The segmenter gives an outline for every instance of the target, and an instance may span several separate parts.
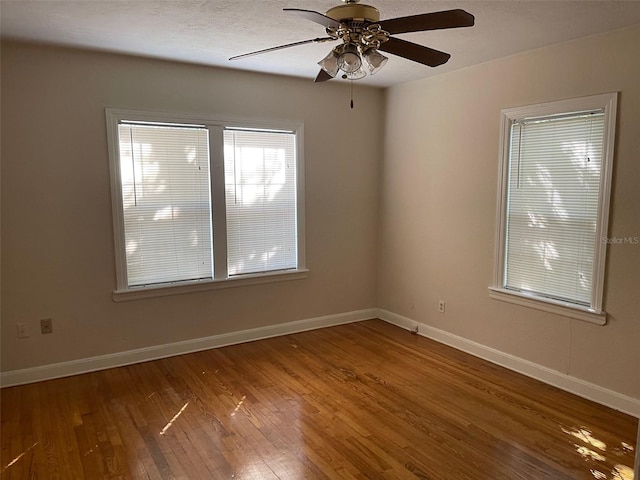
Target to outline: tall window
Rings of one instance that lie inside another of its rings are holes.
[[[122,122],[118,128],[123,221],[128,287],[212,278],[213,274],[209,164],[208,131],[205,127],[169,126],[149,124],[134,124]]]
[[[224,155],[227,231],[228,269],[230,275],[296,268],[297,262],[296,219],[295,136],[285,132],[253,131],[226,129],[224,133]]]
[[[289,130],[280,124],[271,127],[261,124],[253,128],[251,122],[227,123],[214,118],[176,118],[166,115],[107,109],[111,162],[117,277],[115,296],[136,298],[140,292],[182,293],[189,286],[206,285],[213,289],[227,281],[237,284],[242,278],[249,283],[262,282],[270,276],[278,279],[304,271],[302,197],[300,171],[300,126],[294,125]]]
[[[612,94],[507,110],[503,111],[503,129],[504,139],[501,169],[501,190],[499,200],[499,236],[498,255],[494,290],[505,293],[598,315],[602,314],[602,292],[615,117],[616,96]]]

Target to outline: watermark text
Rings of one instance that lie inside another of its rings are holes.
[[[611,245],[620,245],[624,244],[631,245],[640,245],[640,236],[627,236],[625,237],[603,237],[601,242]]]

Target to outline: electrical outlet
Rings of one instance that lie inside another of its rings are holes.
[[[443,300],[439,300],[439,302],[438,309],[440,313],[444,314],[445,312],[445,301]]]
[[[18,338],[27,338],[30,336],[28,324],[24,323],[21,323],[17,324],[17,332]]]
[[[47,319],[42,319],[40,320],[41,328],[41,333],[44,334],[48,334],[53,332],[52,321],[53,320],[49,318]]]

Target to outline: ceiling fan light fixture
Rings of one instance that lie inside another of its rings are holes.
[[[337,59],[339,69],[348,74],[354,73],[360,69],[362,65],[362,60],[359,53],[356,45],[352,43],[347,43],[349,44],[345,44],[342,50]]]
[[[353,72],[348,73],[344,73],[342,77],[343,79],[354,80],[358,80],[363,78],[366,76],[366,72],[362,65],[359,69]]]
[[[332,77],[336,76],[339,70],[338,59],[338,55],[335,50],[331,50],[329,54],[325,58],[321,60],[318,64],[324,71]]]
[[[362,55],[368,68],[370,74],[373,75],[379,71],[386,63],[389,59],[387,57],[379,53],[376,48],[368,48]]]
[[[325,82],[339,75],[342,79],[357,80],[375,74],[387,63],[388,58],[381,54],[379,50],[431,67],[435,67],[446,63],[452,55],[447,53],[392,36],[398,34],[473,26],[475,22],[474,16],[462,9],[455,9],[388,19],[381,21],[379,11],[374,7],[368,5],[360,4],[360,0],[342,0],[344,4],[331,8],[324,14],[316,11],[296,8],[283,8],[288,12],[323,26],[327,36],[309,39],[234,56],[229,59],[234,60],[305,44],[333,41],[340,41],[340,45],[333,48],[329,54],[318,63],[321,68],[314,81],[318,83]]]

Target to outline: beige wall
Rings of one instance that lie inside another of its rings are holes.
[[[618,107],[618,124],[609,236],[640,236],[640,58],[636,49],[640,42],[640,27],[528,52],[455,72],[391,88],[387,93],[385,157],[381,174],[381,195],[378,306],[518,357],[632,397],[640,398],[640,245],[610,245],[608,249],[604,306],[610,317],[607,326],[599,326],[490,299],[487,290],[493,275],[500,109],[510,107],[615,91],[621,92]],[[446,300],[446,315],[438,314],[438,299]]]
[[[376,294],[376,265],[379,150],[381,146],[383,94],[379,89],[356,87],[356,110],[349,110],[349,85],[332,83],[318,85],[309,80],[256,74],[106,54],[9,43],[2,45],[2,368],[3,372],[208,336],[234,331],[374,307]],[[311,270],[308,279],[119,303],[112,302],[111,293],[116,285],[105,118],[104,107],[215,114],[302,121],[305,125],[307,267]],[[39,318],[53,317],[54,334],[39,335]],[[29,323],[31,338],[17,340],[16,323]]]

